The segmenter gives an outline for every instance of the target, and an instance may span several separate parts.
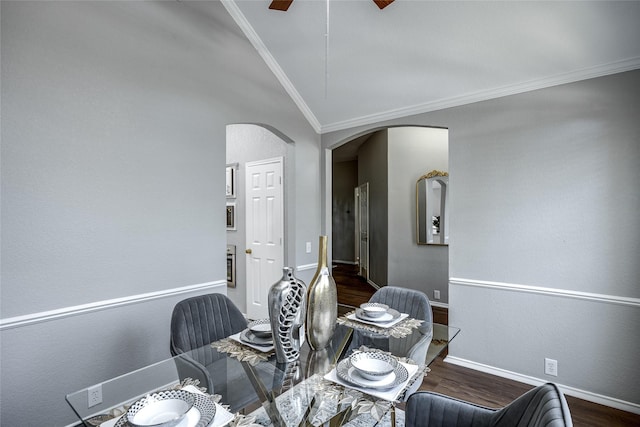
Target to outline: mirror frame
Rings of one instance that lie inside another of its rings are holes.
[[[416,182],[416,243],[419,245],[427,245],[448,246],[448,172],[433,170],[428,173],[420,177]],[[426,220],[430,199],[432,204],[435,196],[433,192],[433,181],[438,181],[442,188],[440,208],[441,216],[440,222],[442,241],[437,243],[433,242],[432,222]],[[425,234],[424,241],[421,237],[421,234]],[[423,233],[421,233],[421,226],[425,229]],[[425,187],[421,190],[420,186]]]

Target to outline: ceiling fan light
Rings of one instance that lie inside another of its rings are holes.
[[[383,9],[394,1],[395,0],[373,0],[376,5],[381,9]]]
[[[274,0],[269,4],[269,9],[283,11],[287,11],[291,4],[292,4],[293,0]]]

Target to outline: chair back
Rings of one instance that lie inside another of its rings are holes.
[[[247,327],[247,321],[240,311],[226,295],[220,294],[207,294],[186,299],[178,303],[174,308],[171,319],[171,336],[170,349],[173,356],[182,353],[208,345],[213,342],[242,331]]]
[[[531,390],[519,397],[508,405],[498,410],[485,407],[451,397],[431,392],[416,392],[408,398],[405,415],[405,427],[445,427],[453,425],[461,427],[573,427],[572,420],[566,400],[556,385],[552,383],[546,383]]]
[[[429,299],[424,292],[416,290],[391,286],[384,286],[375,292],[369,301],[376,303],[382,303],[402,313],[408,313],[410,317],[421,320],[425,320],[425,324],[432,325],[432,311]]]
[[[521,396],[502,409],[496,412],[494,416],[494,426],[499,427],[568,427],[572,426],[572,421],[567,403],[563,394],[554,383],[546,383],[531,390]]]

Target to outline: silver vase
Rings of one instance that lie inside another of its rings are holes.
[[[301,345],[302,332],[301,330],[304,324],[306,300],[306,285],[294,276],[292,267],[283,267],[283,276],[280,280],[271,286],[268,296],[269,310],[269,315],[277,363],[288,363],[298,359]]]
[[[337,312],[337,291],[335,282],[331,275],[327,260],[327,236],[320,236],[319,241],[319,254],[317,270],[309,286],[307,297],[306,336],[310,348],[315,351],[325,349],[330,341],[336,328]]]

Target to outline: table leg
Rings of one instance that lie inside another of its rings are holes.
[[[250,364],[246,362],[242,362],[242,365],[254,388],[265,410],[272,422],[274,426],[285,426],[285,423],[277,407],[275,400],[275,395],[271,392],[267,390],[259,376]]]

